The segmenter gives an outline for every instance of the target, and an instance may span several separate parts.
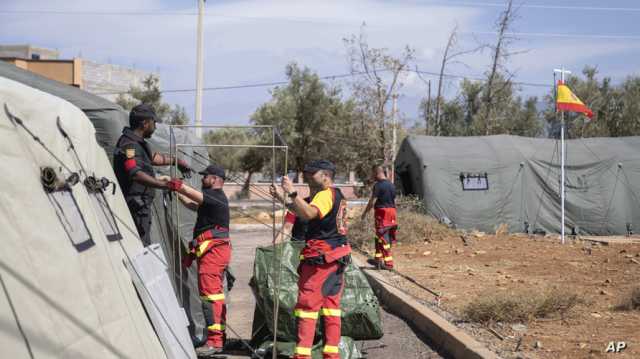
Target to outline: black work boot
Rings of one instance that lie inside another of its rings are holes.
[[[207,345],[205,345],[196,349],[196,353],[198,357],[203,358],[205,358],[210,357],[223,352],[223,348],[212,347]]]

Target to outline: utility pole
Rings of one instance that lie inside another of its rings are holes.
[[[197,38],[196,80],[195,119],[195,126],[202,126],[202,103],[203,81],[203,26],[204,6],[205,0],[197,0],[198,2]],[[195,127],[195,133],[196,137],[202,139],[202,127]]]
[[[394,183],[395,181],[395,161],[396,157],[397,139],[397,102],[398,94],[394,94],[392,97],[392,127],[393,125],[392,132],[392,145],[391,166],[390,170],[391,176],[391,182]]]
[[[431,123],[431,80],[429,80],[428,83],[428,92],[426,114],[425,118],[426,120],[426,135],[430,134],[429,128]]]

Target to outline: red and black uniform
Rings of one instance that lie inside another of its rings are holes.
[[[396,243],[397,219],[395,201],[395,188],[391,181],[386,180],[377,181],[373,188],[373,195],[376,199],[374,207],[375,229],[376,238],[375,249],[375,259],[392,269],[393,267],[393,259],[391,251],[392,245]]]
[[[147,142],[139,136],[129,127],[125,127],[121,136],[117,142],[114,152],[113,165],[116,176],[123,193],[143,245],[147,246],[151,244],[150,234],[151,218],[151,211],[150,207],[155,194],[155,189],[140,183],[133,180],[134,174],[141,171],[155,178],[155,174],[151,160],[153,155]]]
[[[298,284],[299,292],[294,314],[297,318],[298,332],[294,358],[310,358],[315,334],[316,322],[319,316],[323,316],[324,330],[324,337],[323,358],[339,358],[339,346],[341,334],[341,315],[340,302],[344,285],[343,276],[344,268],[348,261],[351,250],[346,237],[346,201],[339,189],[329,188],[319,192],[313,196],[310,205],[316,209],[318,213],[317,217],[309,221],[305,237],[306,245],[300,254],[301,261],[298,268],[299,278]]]
[[[287,211],[285,215],[285,222],[293,225],[291,233],[291,240],[296,241],[304,241],[308,225],[308,221],[305,220],[297,216],[292,211]],[[308,203],[312,200],[309,196],[303,199]]]
[[[207,343],[208,347],[223,348],[225,339],[226,307],[223,286],[223,277],[231,256],[231,248],[229,234],[229,211],[228,200],[222,189],[203,189],[203,203],[198,207],[196,223],[194,229],[192,251],[198,263],[199,286],[208,332]]]

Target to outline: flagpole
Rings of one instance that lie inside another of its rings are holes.
[[[564,111],[561,111],[561,173],[561,218],[562,216],[561,225],[561,243],[564,244],[565,242],[565,138],[565,132]]]
[[[565,130],[564,111],[560,110],[561,122],[561,184],[560,188],[561,192],[561,243],[564,244],[565,242]],[[554,69],[554,73],[559,71],[562,83],[564,83],[565,79],[565,73],[572,73],[564,69],[562,66],[561,69]],[[557,92],[556,94],[556,104],[557,102]]]

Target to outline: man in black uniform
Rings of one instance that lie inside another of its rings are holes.
[[[142,242],[144,246],[151,244],[150,237],[151,215],[150,207],[155,194],[155,189],[169,189],[167,181],[155,178],[154,166],[164,166],[174,164],[175,158],[152,151],[145,140],[151,137],[156,128],[157,117],[152,107],[146,104],[139,104],[132,109],[129,116],[130,127],[125,127],[116,145],[113,162],[114,170]],[[178,160],[178,168],[187,178],[191,170],[185,160]]]

